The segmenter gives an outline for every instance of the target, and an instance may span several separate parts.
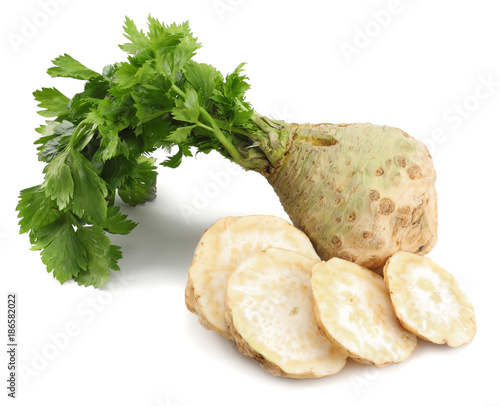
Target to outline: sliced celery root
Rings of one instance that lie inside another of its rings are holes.
[[[293,378],[315,378],[335,374],[345,365],[347,355],[331,343],[320,333],[315,316],[310,281],[310,269],[317,262],[298,253],[276,248],[271,248],[262,253],[256,254],[242,262],[229,279],[226,300],[226,319],[230,330],[234,337],[240,352],[258,361],[264,369],[273,374]]]
[[[385,282],[388,287],[395,312],[401,323],[407,329],[423,339],[439,344],[447,344],[452,347],[460,346],[472,340],[476,331],[476,321],[473,307],[453,276],[429,258],[405,252],[399,252],[391,257],[384,269]]]
[[[327,337],[342,348],[356,361],[381,366],[405,360],[415,349],[417,342],[416,337],[401,326],[394,313],[388,291],[382,278],[377,274],[367,269],[353,263],[337,258],[314,265],[312,271],[312,278],[311,282],[316,314],[320,327]]]

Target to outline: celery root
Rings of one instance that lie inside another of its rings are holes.
[[[294,225],[305,232],[309,236],[321,258],[325,260],[336,257],[351,261],[373,270],[381,271],[387,259],[396,252],[402,250],[423,255],[432,249],[437,240],[437,198],[434,184],[436,176],[431,158],[425,145],[397,128],[364,123],[339,125],[327,124],[312,125],[308,124],[290,126],[290,146],[278,165],[271,168],[267,176]]]

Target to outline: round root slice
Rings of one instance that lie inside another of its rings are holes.
[[[198,315],[200,323],[205,327],[214,331],[227,338],[232,339],[225,322],[225,300],[227,281],[229,277],[237,267],[245,258],[271,247],[278,247],[298,252],[316,260],[320,260],[308,238],[302,231],[295,228],[286,221],[278,217],[266,215],[221,218],[205,231],[195,251],[193,260],[189,270],[185,296],[187,308]]]
[[[226,319],[229,327],[236,340],[238,348],[243,354],[257,360],[263,368],[274,375],[296,378],[315,378],[335,374],[345,365],[347,355],[340,351],[320,333],[314,311],[310,279],[310,271],[315,262],[300,254],[280,249],[271,248],[244,261],[230,277],[227,290]]]
[[[335,258],[325,262],[318,263],[313,267],[311,282],[316,314],[321,329],[328,338],[342,348],[356,361],[381,366],[405,360],[415,349],[417,342],[416,337],[401,326],[394,313],[388,290],[384,283],[383,278],[367,269],[345,260]]]
[[[402,325],[423,339],[439,344],[447,344],[452,347],[460,346],[472,340],[476,331],[476,321],[473,307],[452,275],[428,258],[405,252],[398,252],[390,258],[384,269],[385,281],[388,287],[395,312]]]

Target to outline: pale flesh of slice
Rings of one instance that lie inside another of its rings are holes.
[[[310,279],[310,270],[316,261],[297,253],[280,249],[271,248],[262,253],[256,254],[242,262],[229,279],[226,302],[226,320],[240,351],[245,355],[256,359],[263,368],[274,375],[296,378],[315,378],[334,374],[344,367],[347,355],[339,350],[320,333],[314,311]]]
[[[476,321],[473,307],[453,276],[437,264],[428,258],[405,252],[398,252],[390,258],[384,269],[385,282],[389,289],[395,312],[402,325],[423,339],[439,344],[447,344],[452,347],[460,346],[472,340],[476,331]]]
[[[206,328],[210,329],[227,338],[232,339],[225,323],[224,315],[227,280],[240,263],[247,257],[271,247],[276,247],[296,251],[315,260],[320,260],[306,235],[281,218],[268,215],[254,215],[241,217],[228,217],[220,219],[205,231],[195,251],[194,258],[189,270],[185,296],[187,308],[194,313],[198,314],[200,323]]]
[[[317,263],[313,268],[311,281],[316,314],[321,329],[328,338],[342,348],[356,361],[379,366],[402,361],[409,357],[415,348],[417,343],[416,337],[401,326],[393,310],[388,290],[384,283],[383,278],[368,269],[339,258],[334,258],[326,262]]]

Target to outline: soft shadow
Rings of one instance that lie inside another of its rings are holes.
[[[112,273],[112,278],[119,278],[119,273],[126,273],[128,277],[134,278],[134,284],[143,282],[147,284],[156,285],[163,282],[179,282],[184,284],[187,279],[187,272],[193,257],[194,251],[204,230],[210,226],[210,221],[203,222],[203,218],[195,219],[188,223],[170,207],[169,203],[176,208],[175,204],[158,199],[157,200],[133,207],[123,204],[119,204],[122,213],[128,215],[128,218],[138,223],[137,227],[128,235],[110,235],[112,243],[118,245],[122,248],[123,258],[118,262],[122,272]]]

